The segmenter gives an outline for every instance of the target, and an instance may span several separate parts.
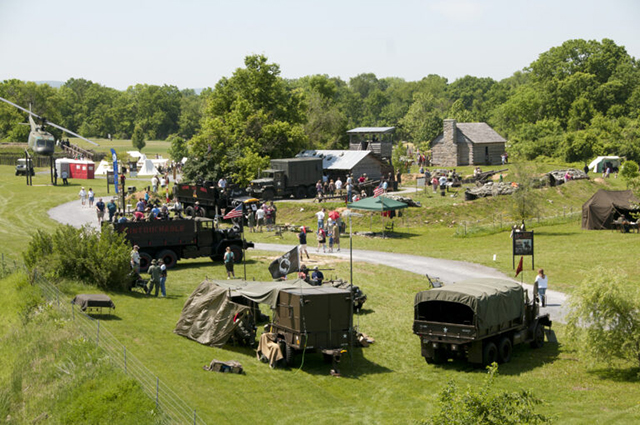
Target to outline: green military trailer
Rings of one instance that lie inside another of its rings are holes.
[[[328,286],[304,287],[292,289],[284,289],[279,292],[277,305],[275,309],[272,323],[270,324],[271,332],[277,335],[276,339],[283,349],[286,365],[292,365],[296,354],[302,351],[311,352],[321,352],[329,359],[339,360],[340,355],[346,350],[350,343],[352,324],[352,298],[351,291]]]
[[[529,301],[526,292],[520,284],[508,280],[483,278],[467,280],[453,284],[420,292],[415,296],[413,332],[420,337],[422,353],[428,364],[444,363],[452,358],[465,358],[468,362],[480,365],[488,365],[494,362],[506,363],[511,360],[514,345],[527,342],[534,348],[541,348],[544,342],[545,326],[550,327],[552,323],[548,314],[540,315],[536,291],[534,290],[533,300]]]

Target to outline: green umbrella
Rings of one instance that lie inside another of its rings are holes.
[[[382,212],[391,211],[407,208],[408,204],[389,198],[382,196],[376,197],[367,197],[356,202],[350,203],[346,206],[351,209],[358,210]],[[385,232],[383,226],[383,238]]]

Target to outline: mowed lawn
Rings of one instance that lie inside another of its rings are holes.
[[[239,423],[248,421],[294,423],[304,422],[407,423],[426,418],[435,407],[438,394],[449,380],[478,388],[485,378],[485,372],[458,361],[441,367],[427,365],[421,356],[418,338],[412,334],[413,299],[416,292],[428,288],[424,276],[368,264],[354,263],[354,281],[369,296],[363,314],[355,319],[361,330],[377,340],[371,347],[355,350],[341,364],[342,378],[329,377],[330,365],[324,363],[320,355],[307,353],[301,369],[272,370],[255,358],[255,352],[247,348],[227,346],[219,349],[202,346],[172,332],[186,298],[205,277],[225,278],[224,266],[206,259],[182,261],[168,276],[168,299],[149,298],[140,294],[110,294],[117,305],[115,318],[102,323],[126,345],[129,352],[141,360],[210,423],[220,422]],[[561,344],[548,344],[541,350],[533,350],[526,346],[518,346],[512,363],[501,366],[495,386],[507,390],[529,389],[545,403],[539,408],[560,423],[632,423],[640,421],[640,389],[637,384],[637,365],[623,365],[611,372],[599,364],[593,364],[565,340],[563,326],[553,324]],[[638,235],[580,231],[578,222],[536,228],[536,263],[549,270],[551,284],[569,291],[598,264],[629,272],[631,283],[636,282]],[[27,188],[9,166],[1,166],[0,172],[0,232],[3,242],[2,251],[16,259],[26,245],[29,234],[37,228],[52,229],[56,224],[45,215],[49,208],[77,197],[78,185],[66,188],[45,186],[47,176],[36,176],[34,183],[44,185]],[[506,232],[473,238],[454,238],[454,227],[423,225],[400,231],[401,238],[383,240],[359,237],[354,239],[354,248],[384,250],[464,260],[491,265],[507,272],[511,268],[510,240]],[[268,280],[267,266],[276,254],[249,250],[246,275],[251,279]],[[201,367],[213,359],[241,361],[246,375],[217,374],[203,371]],[[302,213],[298,204],[279,207],[284,219],[311,225],[317,205],[308,204]],[[312,256],[311,265],[322,264],[337,269],[327,274],[345,277],[349,275],[349,263]],[[96,290],[68,282],[64,287],[70,295]],[[265,233],[247,238],[272,242],[281,240]],[[356,227],[368,230],[370,220],[363,217]],[[295,243],[295,234],[285,234],[283,243]],[[533,280],[530,269],[524,279]],[[236,267],[237,274],[242,275],[242,267]],[[343,238],[343,250],[349,239]]]

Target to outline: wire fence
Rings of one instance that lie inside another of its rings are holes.
[[[83,336],[104,351],[113,364],[123,370],[125,374],[136,380],[144,391],[155,403],[156,409],[165,416],[164,423],[192,424],[197,425],[206,423],[197,413],[196,409],[191,407],[174,391],[150,370],[117,339],[107,328],[104,322],[88,315],[71,303],[71,299],[63,293],[43,276],[36,271],[31,275],[32,283],[38,287],[49,304],[71,319]],[[17,270],[24,270],[24,266],[14,261],[5,263],[5,257],[2,253],[1,260],[2,266],[0,273],[5,276]]]
[[[497,233],[507,230],[511,230],[516,221],[510,214],[498,213],[490,217],[472,221],[461,221],[456,228],[455,237],[467,237],[484,235]],[[544,225],[555,224],[559,224],[574,221],[581,217],[582,211],[572,206],[563,206],[561,211],[557,210],[557,214],[544,216],[539,214],[527,220],[531,223],[544,224]]]

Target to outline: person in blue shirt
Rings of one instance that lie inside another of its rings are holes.
[[[323,279],[324,281],[324,276],[317,266],[316,266],[311,276],[311,284],[319,286],[322,285]]]
[[[302,253],[305,253],[308,259],[310,258],[307,249],[307,240],[306,227],[302,226],[299,234],[298,235],[300,247],[300,255],[302,255]]]

